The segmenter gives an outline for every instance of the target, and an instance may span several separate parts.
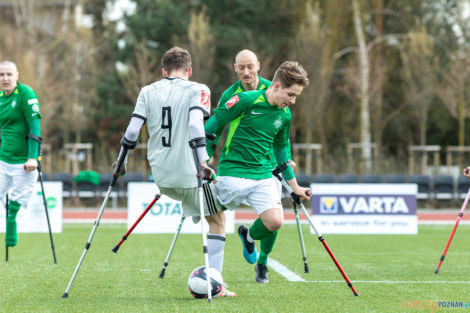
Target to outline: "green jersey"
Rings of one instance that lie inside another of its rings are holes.
[[[40,109],[37,95],[29,86],[18,83],[13,92],[9,96],[5,95],[4,91],[0,91],[0,123],[1,135],[0,160],[12,164],[18,164],[25,163],[28,158],[28,143],[27,136],[29,133],[29,127],[28,122],[41,118]]]
[[[246,91],[243,86],[240,80],[237,81],[237,82],[232,85],[226,90],[223,93],[219,101],[218,106],[224,105],[227,101],[235,95]],[[258,76],[259,80],[259,83],[256,89],[257,90],[265,90],[271,85],[271,81],[270,81]]]
[[[222,176],[230,176],[253,179],[263,179],[272,177],[272,167],[271,157],[273,153],[273,147],[282,148],[287,148],[290,131],[291,115],[289,110],[280,108],[267,102],[265,90],[256,90],[241,93],[234,96],[216,109],[214,114],[204,126],[207,133],[219,135],[225,124],[232,121],[222,153],[219,162],[218,174]]]
[[[246,91],[243,86],[240,80],[238,80],[226,90],[223,93],[219,101],[218,107],[225,104],[229,99],[236,95]],[[258,76],[259,80],[259,83],[256,90],[265,90],[271,85],[271,81]],[[270,157],[272,168],[276,167],[277,165],[276,159],[273,152]],[[229,123],[229,133],[231,128],[236,127],[237,123],[239,122],[239,118],[234,120]],[[219,143],[220,136],[217,136],[216,140],[214,140],[215,145]],[[290,140],[287,147],[289,157],[290,159]],[[209,155],[213,155],[213,151],[209,151]],[[290,112],[289,108],[286,109]]]

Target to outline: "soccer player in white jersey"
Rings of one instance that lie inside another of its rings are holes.
[[[131,120],[121,141],[122,146],[131,149],[135,147],[141,127],[146,122],[149,135],[147,156],[155,182],[162,193],[176,200],[182,201],[184,216],[199,216],[199,197],[195,163],[192,149],[188,143],[193,140],[205,140],[204,117],[210,115],[210,89],[205,85],[188,80],[192,73],[191,64],[191,57],[188,51],[178,47],[174,47],[166,52],[162,58],[162,67],[163,79],[142,88],[137,101]],[[222,272],[225,240],[225,215],[219,204],[209,201],[209,196],[205,201],[205,217],[209,224],[208,245],[209,262],[210,266]],[[206,163],[209,158],[205,146],[196,148],[200,167],[211,177],[216,174]],[[219,296],[237,296],[225,288]],[[125,174],[125,166],[119,169],[120,174]]]

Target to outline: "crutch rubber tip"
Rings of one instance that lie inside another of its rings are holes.
[[[63,298],[67,298],[68,297],[68,293],[66,292],[60,297]]]
[[[119,248],[120,247],[116,245],[116,246],[112,248],[112,252],[117,253],[117,252]]]
[[[306,273],[310,273],[310,272],[309,268],[307,264],[305,264],[304,269],[305,274]]]
[[[159,275],[159,278],[163,279],[165,274],[165,269],[162,269]]]

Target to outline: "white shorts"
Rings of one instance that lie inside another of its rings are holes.
[[[184,217],[193,216],[200,216],[199,199],[199,194],[198,187],[188,188],[177,188],[159,187],[161,193],[166,195],[173,199],[178,201],[182,201],[183,215]],[[213,183],[203,183],[204,212],[205,216],[212,215],[222,210],[220,203],[216,200],[216,191]]]
[[[3,201],[6,193],[11,189],[9,201],[17,201],[22,207],[26,207],[32,195],[38,176],[38,171],[25,172],[24,168],[24,164],[11,164],[1,161],[0,162],[0,201]]]
[[[273,178],[255,180],[251,179],[227,176],[219,176],[216,184],[215,185],[217,189],[217,197],[220,203],[229,210],[234,210],[244,201],[256,211],[258,215],[269,209],[282,209],[281,200],[276,184]]]

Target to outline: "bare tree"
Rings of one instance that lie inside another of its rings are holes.
[[[367,171],[371,171],[371,155],[372,157],[371,148],[370,114],[369,103],[369,77],[370,67],[366,43],[363,31],[361,12],[357,0],[352,0],[353,14],[354,27],[358,45],[358,55],[360,78],[360,141],[363,145],[362,152],[362,157]]]
[[[326,111],[328,106],[328,99],[331,91],[330,86],[335,63],[334,55],[333,51],[336,50],[338,44],[339,28],[336,24],[341,17],[337,15],[333,18],[327,21],[324,20],[325,13],[321,11],[318,1],[311,0],[306,2],[305,9],[305,18],[300,25],[297,31],[296,42],[297,47],[292,57],[297,60],[306,68],[310,80],[310,84],[304,91],[302,97],[298,100],[303,104],[298,106],[299,110],[298,118],[302,135],[302,141],[307,143],[318,142],[322,144],[324,155],[329,151],[326,129],[325,120]],[[335,11],[341,4],[337,1],[330,1],[327,5],[326,10]]]
[[[417,122],[419,136],[418,143],[422,145],[426,145],[426,129],[428,117],[429,106],[434,94],[434,88],[436,84],[436,79],[438,66],[438,62],[434,52],[434,39],[427,34],[424,26],[420,26],[418,22],[417,28],[408,33],[408,39],[404,41],[400,52],[403,65],[403,76],[405,83],[405,98],[407,103],[412,109],[414,117]]]
[[[208,84],[212,81],[212,61],[213,63],[215,49],[214,38],[211,31],[209,19],[206,14],[204,9],[198,12],[191,12],[190,22],[188,30],[188,34],[190,51],[192,57],[193,77],[194,81],[202,82]]]
[[[458,144],[462,147],[465,143],[465,118],[470,116],[470,103],[468,99],[470,98],[470,72],[470,59],[454,54],[448,64],[443,71],[442,77],[439,84],[436,85],[435,91],[437,95],[446,106],[452,116],[458,120]]]

